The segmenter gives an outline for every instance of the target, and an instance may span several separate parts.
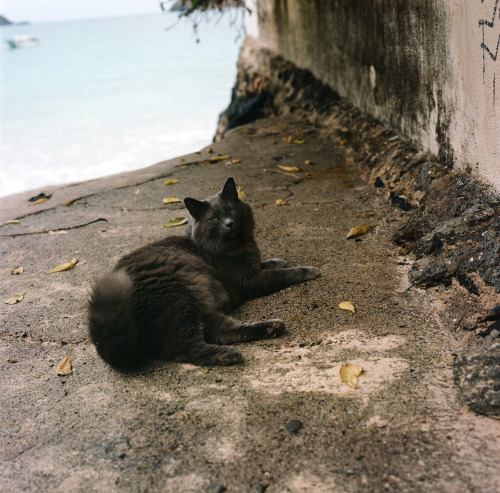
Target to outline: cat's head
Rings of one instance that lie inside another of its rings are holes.
[[[234,177],[229,177],[220,193],[209,197],[202,201],[188,197],[183,201],[191,215],[186,232],[197,246],[217,256],[237,247],[242,241],[253,237],[254,222],[251,207],[239,199]]]

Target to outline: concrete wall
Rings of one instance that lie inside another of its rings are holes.
[[[282,55],[300,67],[308,69],[359,108],[373,115],[389,128],[408,136],[423,147],[458,168],[472,167],[500,190],[500,0],[303,0],[257,0],[257,23],[247,20],[247,29],[266,47]]]

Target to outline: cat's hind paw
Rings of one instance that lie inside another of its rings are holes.
[[[273,319],[266,321],[270,324],[267,328],[267,337],[271,338],[272,337],[277,337],[281,335],[285,332],[285,324],[283,320],[279,319]]]
[[[232,348],[225,348],[219,352],[216,356],[216,364],[226,366],[231,365],[238,364],[243,362],[243,357],[240,351]]]

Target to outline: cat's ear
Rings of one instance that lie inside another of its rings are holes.
[[[206,202],[200,201],[196,199],[190,198],[184,198],[184,202],[187,208],[191,215],[195,220],[199,220],[206,212],[209,208],[209,206]]]
[[[223,200],[232,201],[236,201],[238,198],[238,194],[235,182],[233,177],[229,177],[226,182],[220,195]]]

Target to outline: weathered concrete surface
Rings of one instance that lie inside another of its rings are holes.
[[[459,2],[452,0],[405,1],[379,0],[368,2],[356,0],[259,0],[253,10],[257,26],[248,26],[252,35],[268,48],[304,69],[308,69],[356,107],[378,119],[388,128],[409,137],[425,150],[461,170],[471,167],[500,190],[500,112],[499,95],[500,67],[500,5],[498,0]]]
[[[24,300],[14,305],[1,304],[0,378],[0,481],[4,491],[90,491],[151,492],[220,491],[241,492],[469,491],[498,492],[500,422],[473,413],[460,401],[453,379],[452,360],[474,341],[451,329],[462,307],[476,306],[475,297],[454,282],[450,289],[407,290],[410,260],[399,256],[391,239],[405,213],[383,200],[368,175],[359,175],[338,139],[300,119],[266,119],[230,132],[224,141],[213,145],[214,155],[205,151],[120,178],[57,189],[48,203],[26,207],[24,197],[2,199],[0,210],[10,210],[8,218],[22,217],[20,224],[0,226],[1,235],[70,228],[102,217],[107,220],[62,233],[1,237],[1,299],[24,292]],[[229,174],[235,177],[255,211],[258,239],[265,257],[281,256],[293,264],[315,265],[323,274],[319,279],[246,304],[235,315],[241,319],[284,318],[289,331],[281,338],[241,345],[246,363],[236,367],[206,368],[160,361],[139,374],[120,375],[100,360],[86,337],[85,305],[88,286],[123,254],[148,242],[183,230],[164,230],[163,223],[187,213],[178,205],[162,206],[162,198],[173,195],[202,198],[218,190]],[[338,377],[341,364],[358,363],[365,369],[357,390],[345,386]],[[56,376],[56,365],[72,350],[73,373],[67,377]],[[71,271],[45,275],[46,270],[75,256],[79,262]],[[364,223],[373,227],[358,241],[345,239],[349,228]],[[358,309],[356,315],[337,309],[340,301],[352,301]],[[302,167],[300,173],[282,173],[277,164]],[[228,154],[239,163],[226,159],[210,164],[207,158]],[[163,186],[166,175],[180,180],[178,185]],[[17,265],[24,268],[23,275],[10,274]],[[277,207],[275,200],[286,199],[289,206]]]

